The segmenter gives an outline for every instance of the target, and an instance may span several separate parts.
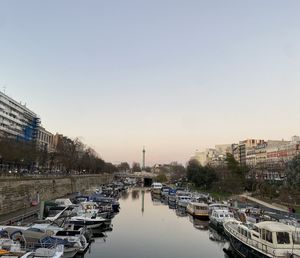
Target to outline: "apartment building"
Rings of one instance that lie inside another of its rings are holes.
[[[286,142],[282,142],[282,144],[270,146],[267,151],[267,155],[266,162],[269,164],[276,164],[285,163],[293,159],[296,155],[300,154],[300,140],[299,136],[293,136],[291,140],[291,141]]]
[[[26,107],[26,105],[20,103],[14,100],[2,92],[0,90],[0,136],[8,137],[13,138],[20,140],[31,141],[36,139],[40,122],[39,117],[32,111]]]
[[[206,149],[206,150],[201,152],[197,151],[195,154],[194,159],[198,160],[201,165],[204,166],[210,163],[214,158],[217,154],[217,153],[216,149],[210,148]]]
[[[36,140],[37,144],[38,147],[42,150],[44,150],[48,152],[53,152],[54,150],[54,136],[51,132],[47,131],[44,127],[40,126],[39,126]]]

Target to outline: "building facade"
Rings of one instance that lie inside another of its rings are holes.
[[[53,134],[46,130],[44,127],[40,126],[39,126],[36,140],[38,148],[45,151],[49,152],[53,152],[54,150],[54,138]]]
[[[36,140],[40,121],[39,117],[32,111],[25,106],[19,103],[8,96],[2,92],[0,92],[0,136],[5,137],[16,138],[14,139],[20,140],[31,141]]]

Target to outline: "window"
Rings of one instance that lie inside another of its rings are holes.
[[[247,236],[250,240],[251,238],[251,234],[248,230],[247,235]]]
[[[293,243],[296,244],[300,244],[300,231],[296,231],[298,232],[293,232],[292,237],[293,235]]]
[[[273,243],[272,236],[272,232],[268,231],[266,231],[266,241],[271,242],[269,243]]]
[[[261,237],[261,239],[266,240],[266,230],[265,229],[261,229],[260,235]]]
[[[278,232],[276,233],[277,237],[277,243],[280,244],[290,244],[289,233],[287,232]]]

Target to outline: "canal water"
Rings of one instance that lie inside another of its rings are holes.
[[[113,229],[111,232],[106,232],[106,237],[97,238],[84,258],[151,258],[155,257],[168,258],[193,258],[197,257],[212,258],[227,257],[222,250],[228,247],[228,242],[209,227],[207,221],[196,220],[186,214],[184,211],[178,210],[156,198],[152,198],[150,191],[144,191],[136,189],[132,189],[122,195],[119,201],[121,209],[112,221]]]

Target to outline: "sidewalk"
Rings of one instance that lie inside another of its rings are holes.
[[[239,195],[239,196],[244,198],[248,200],[259,204],[265,207],[275,210],[283,212],[288,212],[288,207],[283,207],[283,208],[268,203],[255,198],[245,194],[241,194],[243,195]],[[280,206],[282,206],[281,204]]]

